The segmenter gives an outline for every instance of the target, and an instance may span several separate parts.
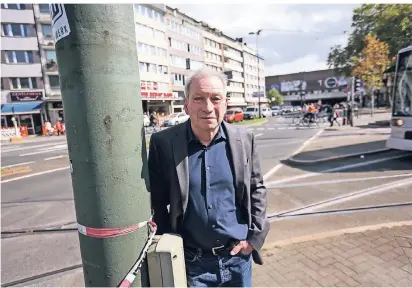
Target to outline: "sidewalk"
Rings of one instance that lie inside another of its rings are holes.
[[[321,134],[306,145],[302,151],[288,159],[289,161],[300,164],[312,164],[331,160],[364,155],[387,151],[389,150],[386,146],[386,141],[390,134],[390,128],[386,125],[380,125],[391,116],[383,113],[372,118],[367,115],[363,115],[356,119],[354,127],[348,126],[326,127]]]
[[[294,244],[286,244],[263,252],[265,265],[259,266],[254,264],[253,287],[291,287],[295,286],[306,287],[332,286],[343,287],[368,287],[387,286],[412,287],[412,226],[401,226],[399,227],[385,228],[335,236],[321,239],[304,241]]]

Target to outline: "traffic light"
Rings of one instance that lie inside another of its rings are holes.
[[[356,77],[354,77],[354,91],[355,93],[359,91],[363,91],[363,84],[362,80]]]

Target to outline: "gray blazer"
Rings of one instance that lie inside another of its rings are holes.
[[[176,126],[154,134],[151,137],[148,162],[152,208],[154,213],[154,220],[158,227],[158,234],[169,233],[179,233],[182,225],[188,202],[189,184],[188,157],[187,145],[188,141],[187,123],[183,123]],[[263,264],[259,252],[269,231],[270,225],[266,215],[267,200],[266,189],[263,183],[254,135],[244,129],[240,129],[223,121],[222,126],[227,136],[232,156],[235,175],[235,183],[236,203],[238,207],[244,206],[247,210],[249,231],[247,239],[255,249],[252,254],[255,263]],[[170,211],[166,208],[170,204]]]

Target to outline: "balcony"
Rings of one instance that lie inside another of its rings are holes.
[[[1,9],[1,22],[4,23],[9,23],[30,24],[35,24],[33,10],[27,10],[29,9],[23,10],[3,9]]]
[[[227,92],[232,92],[243,93],[245,92],[244,88],[240,87],[232,86],[227,86]]]
[[[33,64],[1,64],[1,67],[2,77],[42,77],[41,64],[39,63],[35,63]]]
[[[243,73],[244,71],[243,72],[243,67],[241,66],[226,62],[224,64],[224,71],[235,71]]]
[[[1,50],[20,50],[35,51],[39,50],[38,46],[37,37],[1,37]]]
[[[223,53],[224,55],[224,56],[237,61],[243,63],[243,57],[240,56],[230,51],[226,50],[225,49]]]

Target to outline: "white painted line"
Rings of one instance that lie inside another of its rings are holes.
[[[264,128],[257,128],[257,130],[264,130]]]
[[[9,165],[1,167],[1,169],[15,167],[19,166],[32,164],[36,162],[32,161],[29,161],[31,162],[26,162],[10,165]]]
[[[311,138],[304,142],[302,146],[293,153],[288,158],[292,157],[297,154],[301,152],[308,144],[319,136],[324,130],[325,129],[321,129],[313,136]],[[281,163],[279,163],[270,170],[263,176],[263,180],[265,181],[275,173],[281,168],[283,164]]]
[[[59,144],[61,143],[48,143],[50,144],[37,145],[24,147],[18,148],[9,148],[9,149],[5,147],[1,149],[1,153],[7,153],[24,150],[40,148],[45,147],[53,147],[57,145],[55,144]],[[67,144],[63,143],[61,144],[67,147]]]
[[[267,129],[269,130],[275,130],[275,128],[271,127],[269,128]]]
[[[268,188],[285,188],[300,187],[317,185],[321,185],[334,184],[341,183],[354,182],[372,180],[386,179],[395,178],[409,177],[412,176],[412,172],[407,174],[399,174],[395,175],[379,176],[368,177],[358,178],[336,179],[322,181],[318,181],[299,183],[290,184],[278,185],[272,185],[271,183],[267,183],[265,186]]]
[[[47,161],[57,159],[66,157],[68,155],[60,155],[58,156],[50,157],[48,158],[44,158],[44,161]]]
[[[0,182],[1,184],[15,181],[20,180],[37,176],[51,173],[67,169],[70,167],[68,166],[64,167],[63,167],[50,170],[40,172],[32,174],[22,176],[9,179],[5,180],[4,180]]]
[[[38,154],[42,154],[56,151],[64,149],[68,148],[67,147],[64,147],[60,148],[56,148],[44,150],[28,153],[23,154],[19,155],[21,157],[34,155]]]
[[[288,128],[285,127],[281,127],[277,128],[279,130],[283,130]]]
[[[259,133],[261,134],[256,134],[255,137],[256,138],[263,135],[263,133]]]
[[[309,173],[288,178],[280,180],[268,182],[264,185],[274,185],[278,184],[292,181],[306,178],[319,175],[325,173],[335,172],[347,170],[353,168],[357,168],[387,161],[392,160],[403,158],[410,156],[412,155],[410,154],[402,154],[400,155],[399,155],[383,158],[378,159],[364,162],[352,164],[347,165],[325,170],[319,172],[313,173]]]
[[[330,199],[311,204],[307,206],[300,208],[294,210],[286,213],[280,213],[283,215],[293,215],[293,212],[299,212],[299,214],[313,212],[315,209],[318,210],[323,208],[329,206],[343,202],[345,202],[362,197],[369,195],[378,193],[386,191],[393,188],[412,184],[412,178],[409,178],[398,181],[383,184],[383,185],[376,186],[343,195]]]

